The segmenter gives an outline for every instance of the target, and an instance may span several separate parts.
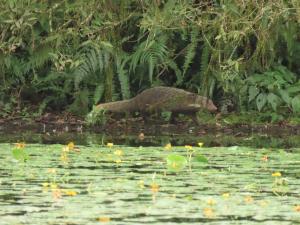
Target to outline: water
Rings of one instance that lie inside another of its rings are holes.
[[[172,147],[172,150],[166,150],[162,147],[134,147],[114,146],[110,148],[94,144],[86,146],[78,146],[78,149],[67,152],[62,149],[66,146],[55,144],[48,145],[40,144],[29,144],[23,150],[29,155],[29,159],[25,162],[18,161],[12,156],[13,144],[0,144],[0,224],[125,224],[271,224],[295,224],[300,223],[300,149],[282,149],[235,147],[222,147],[200,148],[193,147],[194,151],[200,153],[209,159],[207,163],[192,162],[176,173],[169,171],[166,166],[166,158],[170,154],[187,155],[188,151],[185,147]]]
[[[116,144],[130,146],[162,146],[168,143],[172,143],[173,146],[193,145],[197,145],[198,142],[203,142],[210,147],[224,146],[226,147],[239,145],[240,146],[246,146],[258,148],[268,147],[275,148],[289,148],[296,147],[300,148],[300,135],[296,133],[280,132],[267,133],[265,132],[254,132],[236,129],[227,133],[223,130],[219,131],[213,131],[205,132],[194,130],[181,132],[169,131],[163,132],[160,130],[156,131],[154,130],[150,131],[136,130],[137,131],[127,133],[122,130],[122,133],[116,131],[99,133],[86,131],[84,132],[70,132],[60,131],[38,132],[30,130],[17,130],[1,131],[0,129],[0,143],[14,143],[24,141],[27,143],[54,144],[65,144],[70,141],[74,141],[80,145],[100,145],[108,142],[112,142]],[[143,137],[141,139],[141,133],[143,133]]]

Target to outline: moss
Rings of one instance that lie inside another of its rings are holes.
[[[206,124],[211,125],[216,123],[216,115],[203,110],[204,111],[199,111],[197,114],[198,119],[201,124]]]
[[[219,122],[224,125],[244,124],[255,125],[263,125],[267,123],[271,123],[276,124],[276,123],[285,122],[292,125],[300,125],[300,118],[296,116],[292,115],[288,115],[286,118],[282,115],[270,112],[256,112],[252,111],[254,112],[240,113],[233,113],[226,115],[222,115],[220,120]]]
[[[300,125],[300,115],[296,116],[294,116],[288,119],[288,123],[292,125]]]

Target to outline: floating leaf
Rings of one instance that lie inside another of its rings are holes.
[[[12,151],[13,156],[16,160],[21,161],[25,161],[29,159],[29,158],[28,154],[23,150],[25,149],[19,148],[14,148]]]
[[[187,159],[183,156],[176,154],[170,154],[169,156],[168,154],[167,161],[167,166],[168,170],[175,171],[179,171],[183,169],[184,169],[184,168],[187,164]]]
[[[200,154],[196,154],[196,157],[195,155],[194,160],[197,162],[204,163],[208,163],[208,159],[204,156]]]

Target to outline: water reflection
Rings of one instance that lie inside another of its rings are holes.
[[[2,131],[0,134],[0,143],[13,143],[23,141],[27,143],[54,144],[65,144],[71,141],[75,142],[76,144],[89,146],[96,145],[103,145],[109,142],[119,145],[134,146],[162,146],[170,142],[174,146],[193,145],[197,146],[199,142],[204,142],[206,147],[229,146],[245,146],[263,148],[261,147],[270,148],[287,148],[300,147],[300,135],[270,135],[259,133],[244,133],[226,134],[218,132],[214,132],[205,134],[170,134],[166,133],[160,134],[149,134],[140,132],[127,134],[112,134],[106,133],[84,132],[80,133],[76,132],[64,132],[46,133],[26,131],[11,132],[7,133]]]

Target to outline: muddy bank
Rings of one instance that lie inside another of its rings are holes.
[[[152,120],[146,124],[141,117],[136,118],[122,119],[118,120],[110,119],[104,125],[88,126],[83,117],[78,117],[68,114],[54,114],[47,113],[41,117],[33,119],[20,118],[10,119],[0,118],[0,132],[5,133],[16,133],[26,131],[30,131],[36,133],[50,133],[73,132],[79,133],[86,132],[104,133],[114,135],[123,135],[121,134],[134,135],[142,132],[148,135],[162,135],[167,134],[171,135],[190,134],[196,136],[200,136],[204,134],[212,134],[219,133],[228,134],[236,136],[246,136],[254,133],[258,133],[275,136],[300,135],[300,124],[294,125],[282,122],[280,123],[251,124],[247,123],[227,124],[217,119],[215,121],[207,123],[202,122],[198,125],[189,120],[176,122],[177,123],[171,124],[164,120]]]
[[[227,146],[240,145],[258,147],[282,147],[287,148],[296,147],[300,147],[300,125],[280,124],[265,124],[261,125],[255,124],[238,124],[230,125],[222,123],[219,120],[214,123],[197,125],[190,121],[183,121],[172,124],[162,120],[159,121],[155,120],[145,124],[141,118],[137,118],[116,120],[108,120],[105,125],[93,126],[87,126],[82,118],[69,116],[63,117],[62,116],[48,115],[47,117],[43,117],[33,120],[16,119],[14,120],[0,120],[0,142],[13,142],[24,141],[28,143],[59,143],[64,144],[70,141],[74,141],[78,144],[86,145],[95,144],[104,144],[108,142],[112,142],[118,144],[133,146],[162,146],[169,142],[175,145],[183,145],[188,144],[197,145],[198,142],[203,142],[208,146]]]

